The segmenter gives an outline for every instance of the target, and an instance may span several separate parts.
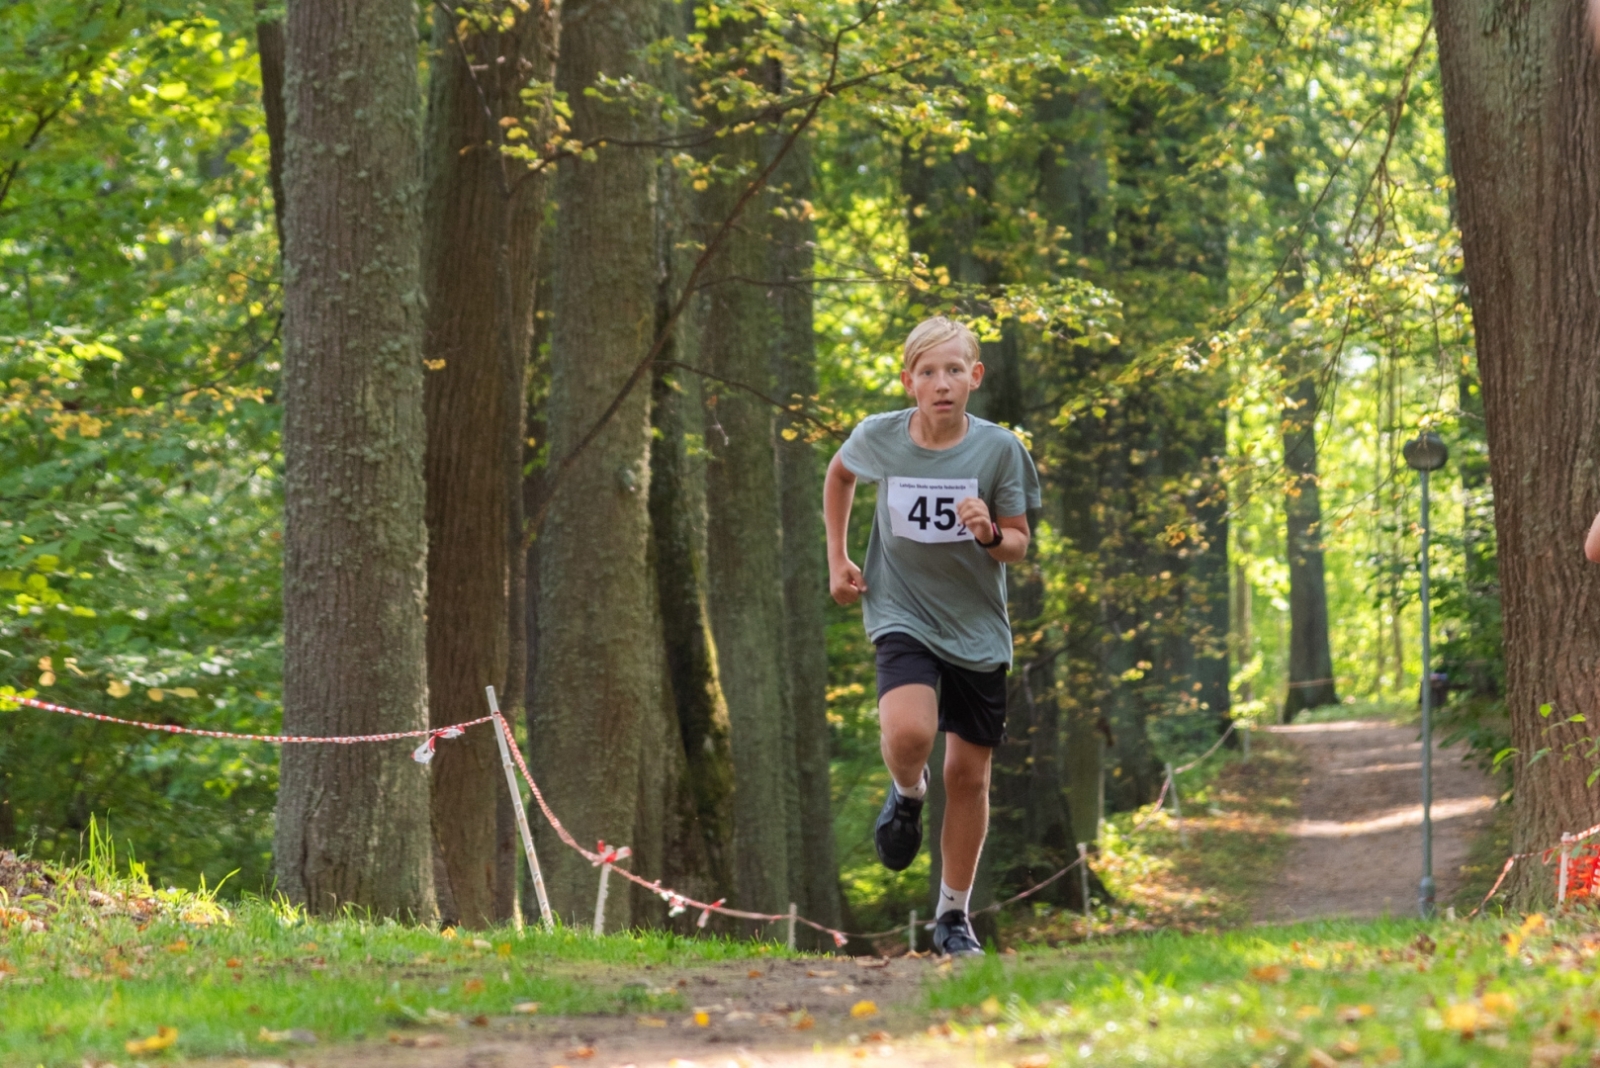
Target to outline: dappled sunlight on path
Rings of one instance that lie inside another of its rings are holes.
[[[1415,914],[1421,867],[1421,746],[1417,728],[1376,720],[1351,720],[1267,728],[1302,749],[1308,767],[1301,794],[1301,817],[1285,829],[1296,840],[1279,882],[1258,904],[1256,918],[1263,921]],[[1464,762],[1465,747],[1446,749],[1436,745],[1434,756],[1434,869],[1437,901],[1446,903],[1457,889],[1472,838],[1486,825],[1497,799],[1493,782],[1477,768]]]

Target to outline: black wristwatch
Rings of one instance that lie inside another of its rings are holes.
[[[998,547],[1003,543],[1003,529],[999,527],[997,523],[992,522],[993,540],[986,542],[977,542],[978,545],[986,550]]]

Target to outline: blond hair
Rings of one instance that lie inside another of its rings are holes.
[[[959,340],[962,346],[963,356],[969,367],[977,362],[980,355],[979,341],[975,333],[964,323],[942,316],[934,316],[919,323],[909,334],[904,344],[903,355],[903,367],[908,371],[914,368],[917,358],[929,350],[952,340]]]

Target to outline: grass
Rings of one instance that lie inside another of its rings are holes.
[[[467,934],[372,921],[356,916],[316,921],[283,904],[254,899],[227,910],[209,892],[155,891],[137,868],[113,877],[103,856],[67,872],[19,863],[8,854],[11,889],[0,902],[0,1065],[61,1066],[162,1056],[263,1055],[313,1037],[317,1042],[356,1040],[431,1026],[503,1026],[518,1013],[581,1014],[680,1010],[681,994],[649,983],[652,969],[700,961],[787,955],[779,946],[717,938],[690,939],[663,932],[597,937],[569,930],[505,929]]]
[[[929,1007],[948,1014],[950,1038],[958,1042],[1018,1043],[1042,1051],[1023,1063],[1167,1066],[1251,1065],[1263,1068],[1377,1064],[1546,1066],[1590,1064],[1589,1053],[1600,1040],[1600,990],[1593,967],[1600,948],[1600,921],[1586,911],[1548,922],[1541,915],[1522,920],[1325,922],[1188,936],[1175,932],[1125,936],[1100,946],[1030,950],[955,972],[929,992]],[[1010,1061],[1016,1054],[995,1050],[992,1055]]]

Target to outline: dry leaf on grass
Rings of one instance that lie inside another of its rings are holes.
[[[160,1026],[156,1035],[141,1039],[133,1039],[125,1042],[125,1049],[130,1054],[137,1055],[164,1051],[174,1045],[178,1039],[179,1033],[177,1029],[164,1026]]]
[[[1341,1022],[1348,1023],[1354,1023],[1361,1019],[1374,1015],[1376,1009],[1370,1004],[1362,1003],[1357,1005],[1343,1006],[1339,1009],[1338,1017]]]
[[[855,1003],[850,1010],[850,1014],[852,1018],[863,1018],[877,1015],[878,1009],[874,1001],[868,1000],[862,1000]]]
[[[317,1036],[311,1031],[303,1029],[290,1029],[279,1031],[274,1031],[262,1026],[258,1033],[258,1041],[269,1043],[282,1043],[287,1042],[307,1045],[316,1044]]]
[[[445,1039],[443,1035],[429,1033],[413,1036],[403,1036],[392,1031],[388,1037],[388,1041],[392,1044],[408,1048],[435,1048],[445,1045]]]
[[[1274,983],[1286,982],[1290,977],[1289,969],[1280,964],[1271,964],[1253,968],[1250,973],[1251,977],[1261,982]]]
[[[520,1014],[535,1014],[539,1012],[541,1003],[531,1001],[517,1002],[513,1007],[513,1012]]]

